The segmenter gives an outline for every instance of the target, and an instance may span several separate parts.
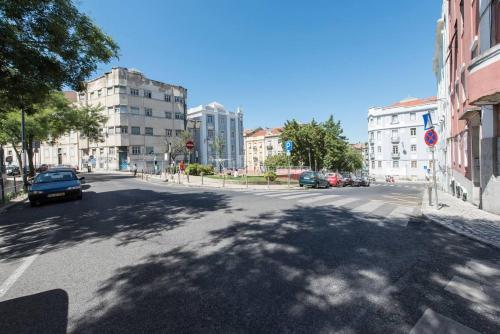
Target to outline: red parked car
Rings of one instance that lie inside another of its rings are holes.
[[[336,187],[342,187],[343,185],[343,179],[341,175],[336,173],[327,173],[325,177],[331,186]]]

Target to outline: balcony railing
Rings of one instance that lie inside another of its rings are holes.
[[[399,152],[397,153],[392,153],[392,158],[395,159],[400,159],[400,153]]]
[[[394,136],[396,137],[391,137],[391,142],[394,143],[399,143],[400,141],[400,137],[398,136]]]

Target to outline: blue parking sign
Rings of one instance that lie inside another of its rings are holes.
[[[289,152],[293,150],[293,142],[290,140],[289,140],[285,142],[285,149],[288,153]]]

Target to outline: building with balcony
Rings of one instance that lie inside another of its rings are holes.
[[[89,163],[94,169],[113,170],[125,170],[135,164],[140,168],[152,168],[154,161],[163,161],[170,140],[175,136],[179,136],[186,127],[186,109],[187,89],[180,86],[168,84],[147,78],[144,74],[137,70],[118,67],[86,83],[86,91],[78,93],[78,102],[82,105],[102,106],[102,112],[109,118],[103,126],[103,142],[90,142],[81,135],[79,139],[80,161],[82,165]]]
[[[239,107],[236,112],[227,111],[224,106],[217,102],[212,103],[191,108],[188,110],[187,115],[190,129],[192,128],[193,137],[198,138],[195,142],[194,157],[190,161],[197,161],[204,164],[212,164],[216,165],[220,162],[225,168],[244,168],[243,112]],[[216,138],[222,141],[222,152],[217,152],[213,144]]]
[[[423,113],[431,113],[434,117],[437,108],[436,99],[432,98],[421,99],[409,98],[385,107],[376,107],[368,109],[368,167],[369,173],[379,179],[383,179],[388,174],[400,179],[419,180],[425,179],[426,169],[431,167],[432,163],[431,154],[424,142],[424,134]]]
[[[266,129],[260,129],[247,132],[245,136],[245,161],[249,171],[253,173],[258,173],[263,171],[264,164],[267,157],[283,153],[283,146],[280,137],[282,132],[282,128],[270,128]]]

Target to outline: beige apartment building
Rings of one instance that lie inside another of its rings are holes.
[[[187,89],[180,86],[173,85],[149,79],[137,70],[118,67],[87,83],[87,91],[78,94],[78,102],[83,105],[102,105],[104,114],[108,117],[107,123],[103,125],[103,142],[92,142],[88,143],[86,139],[80,137],[79,147],[81,160],[80,166],[89,163],[94,169],[109,170],[126,170],[135,164],[141,169],[152,168],[154,161],[163,162],[168,151],[168,144],[175,136],[179,136],[186,127],[186,109]]]
[[[283,153],[283,149],[280,137],[283,128],[273,128],[271,129],[262,129],[254,131],[246,131],[244,136],[245,154],[245,161],[249,172],[258,173],[263,171],[264,163],[267,157]]]

